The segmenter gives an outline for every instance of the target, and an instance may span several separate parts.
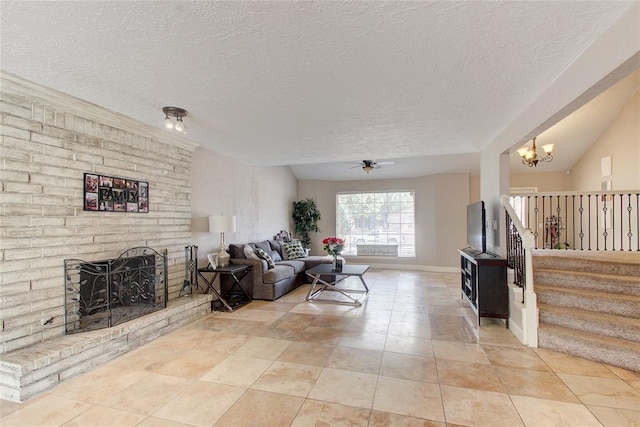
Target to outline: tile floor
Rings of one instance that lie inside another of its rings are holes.
[[[499,320],[484,319],[482,328],[476,328],[468,310],[460,299],[458,274],[372,270],[365,277],[372,291],[368,300],[361,308],[305,302],[308,284],[274,302],[255,301],[234,313],[215,313],[156,340],[93,371],[74,378],[43,395],[22,404],[1,401],[1,427],[22,426],[366,426],[640,426],[640,374],[548,351],[523,347]]]

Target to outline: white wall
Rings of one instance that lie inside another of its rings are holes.
[[[572,173],[570,177],[571,191],[600,191],[602,180],[612,180],[612,190],[640,190],[640,91],[636,93],[597,140],[572,168]],[[601,178],[601,158],[611,156],[612,160],[612,176]]]
[[[231,243],[241,243],[266,239],[270,240],[281,230],[292,230],[291,214],[292,204],[297,198],[297,180],[289,167],[254,167],[218,154],[198,146],[195,152],[191,169],[192,193],[192,242],[198,246],[199,264],[204,267],[207,253],[217,252],[220,245],[220,233],[212,234],[208,232],[208,215],[236,215],[236,233],[225,233],[225,242],[227,246]]]
[[[374,264],[386,264],[395,266],[438,267],[455,267],[459,265],[458,248],[466,247],[466,207],[469,202],[469,173],[460,174],[441,174],[409,179],[355,181],[299,181],[298,194],[300,199],[310,197],[314,199],[322,217],[319,223],[320,232],[311,234],[312,243],[311,252],[318,255],[324,254],[321,242],[323,238],[335,235],[336,209],[335,199],[338,192],[345,191],[415,190],[415,209],[416,259],[400,258],[396,259],[372,257],[347,257],[347,261]]]

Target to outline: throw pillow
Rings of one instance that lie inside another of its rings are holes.
[[[282,258],[279,253],[275,250],[274,250],[270,252],[270,255],[274,262],[277,262],[282,261]]]
[[[282,251],[287,253],[287,259],[291,260],[305,257],[306,253],[304,249],[300,243],[286,243],[282,245],[284,250]]]
[[[254,243],[256,248],[260,248],[266,252],[267,253],[269,253],[272,249],[269,241],[264,240],[266,241],[256,242]]]
[[[259,259],[261,258],[257,255],[252,247],[248,245],[245,245],[243,249],[243,252],[246,258],[249,259]]]
[[[273,260],[270,255],[260,248],[256,248],[255,252],[256,252],[258,256],[266,261],[268,266],[268,269],[272,269],[276,266]]]

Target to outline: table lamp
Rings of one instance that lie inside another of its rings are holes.
[[[209,216],[209,232],[220,232],[220,246],[218,254],[218,266],[224,267],[224,266],[228,265],[230,257],[226,250],[226,247],[224,239],[224,232],[232,232],[236,231],[236,216],[225,216],[221,215],[219,216]]]

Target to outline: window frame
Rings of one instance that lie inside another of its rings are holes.
[[[366,256],[372,253],[358,254],[358,245],[374,245],[374,251],[379,252],[375,246],[387,245],[385,249],[390,249],[397,244],[397,254],[383,251],[381,246],[379,255],[396,258],[416,258],[415,241],[416,191],[408,189],[390,190],[345,191],[336,192],[336,217],[335,224],[337,236],[345,239],[343,254],[350,256]],[[361,203],[340,201],[345,196],[356,196],[373,198],[373,203],[364,201]],[[358,212],[368,212],[359,216],[355,213],[349,217],[350,226],[342,223],[347,210]],[[397,195],[398,200],[389,201],[389,194]],[[410,208],[403,206],[410,200]],[[345,227],[351,227],[349,232],[344,232]],[[381,198],[386,199],[382,202],[376,203]],[[395,205],[396,209],[389,209]],[[349,205],[351,209],[344,208]],[[391,215],[393,220],[388,220]],[[377,209],[378,205],[382,209]]]

